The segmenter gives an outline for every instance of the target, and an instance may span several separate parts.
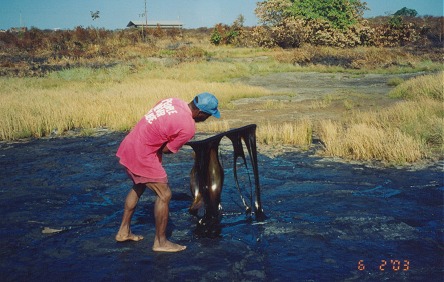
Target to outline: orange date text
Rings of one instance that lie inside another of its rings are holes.
[[[396,259],[386,260],[384,259],[380,261],[378,266],[378,270],[382,272],[387,271],[391,271],[395,272],[402,271],[409,271],[410,269],[410,261],[408,260],[404,260]],[[357,268],[359,271],[370,270],[367,266],[372,264],[367,262],[363,260],[359,260],[358,263]]]

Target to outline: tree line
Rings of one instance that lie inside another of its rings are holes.
[[[231,44],[242,45],[254,43],[262,47],[269,47],[296,48],[305,43],[316,45],[339,47],[372,46],[392,47],[409,45],[436,46],[442,46],[443,26],[443,17],[417,17],[417,11],[404,7],[390,16],[367,19],[363,17],[364,11],[368,9],[365,2],[358,0],[266,0],[258,3],[255,12],[261,25],[248,29],[238,24],[242,22],[238,19],[230,26],[219,24],[214,27],[211,39],[212,44]]]

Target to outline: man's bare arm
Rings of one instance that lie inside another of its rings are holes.
[[[166,143],[164,143],[162,147],[160,149],[162,153],[166,154],[170,154],[172,153],[168,148],[166,145],[168,144]]]

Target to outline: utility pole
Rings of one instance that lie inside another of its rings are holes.
[[[144,30],[148,28],[147,17],[147,9],[146,0],[144,2],[145,4],[144,9],[144,13],[140,14],[139,13],[139,18],[144,17],[145,17],[145,25],[142,24],[142,33],[143,41],[146,42],[146,33],[148,33]]]
[[[145,16],[145,23],[147,27],[147,11],[146,0],[145,1],[145,8],[144,12]]]
[[[145,26],[146,30],[148,28],[147,21],[147,11],[146,0],[145,1],[145,7],[144,11],[145,19]],[[144,31],[144,40],[146,43],[146,34]]]

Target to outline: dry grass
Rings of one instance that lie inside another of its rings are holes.
[[[421,71],[425,71],[442,70],[442,63],[431,61],[431,54],[426,54],[420,55],[409,52],[404,48],[390,48],[366,47],[362,46],[354,48],[335,48],[323,46],[314,46],[307,44],[303,44],[300,48],[276,51],[271,54],[278,61],[284,63],[290,63],[302,66],[307,70],[331,72],[340,71],[350,71],[355,72],[372,70],[378,73],[401,73],[412,70]]]
[[[306,149],[311,145],[312,141],[312,123],[309,119],[304,119],[299,121],[291,123],[275,124],[270,123],[264,124],[259,124],[257,132],[257,141],[260,143],[269,145],[270,144],[277,144],[292,145],[299,146]]]
[[[315,110],[318,109],[322,109],[326,108],[330,106],[334,100],[337,100],[341,98],[337,97],[339,96],[335,97],[331,94],[327,94],[322,97],[312,101],[311,104],[310,108]]]
[[[297,146],[307,150],[312,143],[312,125],[311,121],[307,119],[303,119],[303,120],[291,123],[275,124],[268,123],[266,124],[259,124],[257,130],[257,142],[262,144],[271,145],[277,145],[277,144]],[[215,132],[215,133],[227,131],[231,129],[229,121],[222,119],[220,120],[210,120],[203,123],[198,123],[197,126],[198,131],[203,132]]]
[[[285,106],[286,102],[282,101],[270,100],[268,100],[261,104],[260,108],[266,110],[271,110],[269,109],[277,110],[281,110],[285,108]]]
[[[206,121],[206,122],[201,123],[197,123],[197,130],[200,132],[209,132],[216,133],[223,132],[227,131],[231,129],[228,121],[221,118],[221,120],[216,120],[212,118],[211,119]]]
[[[437,155],[442,155],[444,151],[443,131],[444,125],[443,91],[442,84],[442,73],[425,76],[413,79],[401,84],[393,90],[396,95],[406,97],[411,100],[400,102],[388,109],[370,112],[355,112],[347,119],[341,123],[328,120],[320,122],[318,129],[319,137],[324,145],[323,155],[334,156],[355,160],[378,160],[390,164],[402,164],[411,163],[431,156],[433,152]]]
[[[419,160],[424,156],[423,149],[424,145],[419,141],[395,128],[391,130],[387,130],[374,126],[366,124],[353,124],[346,128],[337,122],[325,121],[319,125],[319,136],[325,146],[324,154],[330,156],[338,156],[342,158],[354,160],[378,160],[386,163],[395,164],[402,164],[414,162]]]
[[[444,101],[444,72],[442,71],[432,75],[426,75],[414,78],[399,85],[390,93],[390,96],[399,98],[403,98],[411,100],[416,100],[422,98],[431,98],[440,101]]]
[[[371,112],[356,114],[352,117],[352,121],[357,123],[362,122],[366,124],[376,126],[387,131],[397,129],[401,130],[405,134],[414,138],[419,143],[427,145],[422,147],[423,155],[427,155],[432,151],[439,151],[444,152],[443,129],[444,131],[444,111],[442,102],[428,98],[423,98],[416,101],[403,101],[386,110],[378,112]]]
[[[330,72],[344,71],[360,73],[362,69],[371,69],[375,72],[396,72],[443,69],[442,64],[428,62],[422,57],[416,57],[397,48],[383,50],[376,48],[335,49],[309,46],[293,50],[266,50],[258,48],[237,48],[227,47],[217,48],[203,41],[196,41],[195,58],[185,58],[186,54],[165,50],[170,41],[158,41],[155,48],[143,43],[125,47],[117,58],[128,63],[100,69],[84,67],[54,72],[40,78],[0,78],[0,140],[14,140],[27,137],[39,137],[55,134],[60,135],[71,129],[83,129],[83,134],[88,134],[98,127],[106,127],[112,130],[129,130],[154,103],[165,97],[177,97],[189,102],[197,93],[205,91],[213,92],[219,99],[222,111],[233,106],[232,101],[241,98],[271,95],[265,89],[230,82],[233,78],[275,72],[305,71]],[[394,85],[399,84],[390,95],[405,100],[390,109],[372,112],[353,112],[355,105],[350,101],[344,99],[344,107],[354,113],[342,122],[322,121],[317,126],[317,132],[325,147],[325,155],[357,160],[380,160],[384,162],[400,164],[414,162],[430,155],[431,150],[438,150],[438,154],[444,152],[443,137],[443,71],[434,75],[429,75],[406,81],[390,81]],[[309,119],[294,122],[258,124],[257,138],[259,143],[292,145],[307,148],[311,145],[313,125]],[[198,131],[219,132],[230,129],[230,117],[222,116],[221,120],[212,120],[198,125]],[[328,108],[338,97],[328,95],[312,103],[312,110]],[[260,110],[283,109],[287,106],[284,102],[266,101]],[[95,62],[99,65],[106,65],[108,58],[96,57]],[[80,56],[74,63],[87,64]]]
[[[128,130],[138,121],[145,112],[159,100],[168,97],[177,97],[189,102],[196,94],[205,91],[215,93],[219,99],[222,109],[224,104],[229,103],[230,99],[238,93],[255,96],[265,92],[258,88],[234,84],[220,83],[212,83],[199,81],[187,82],[157,79],[126,79],[119,83],[104,83],[86,82],[58,81],[52,85],[47,81],[43,82],[32,79],[22,83],[23,79],[0,79],[0,94],[1,98],[0,111],[0,140],[13,140],[28,137],[40,137],[52,134],[62,134],[68,130],[74,129],[106,127],[112,130]]]

